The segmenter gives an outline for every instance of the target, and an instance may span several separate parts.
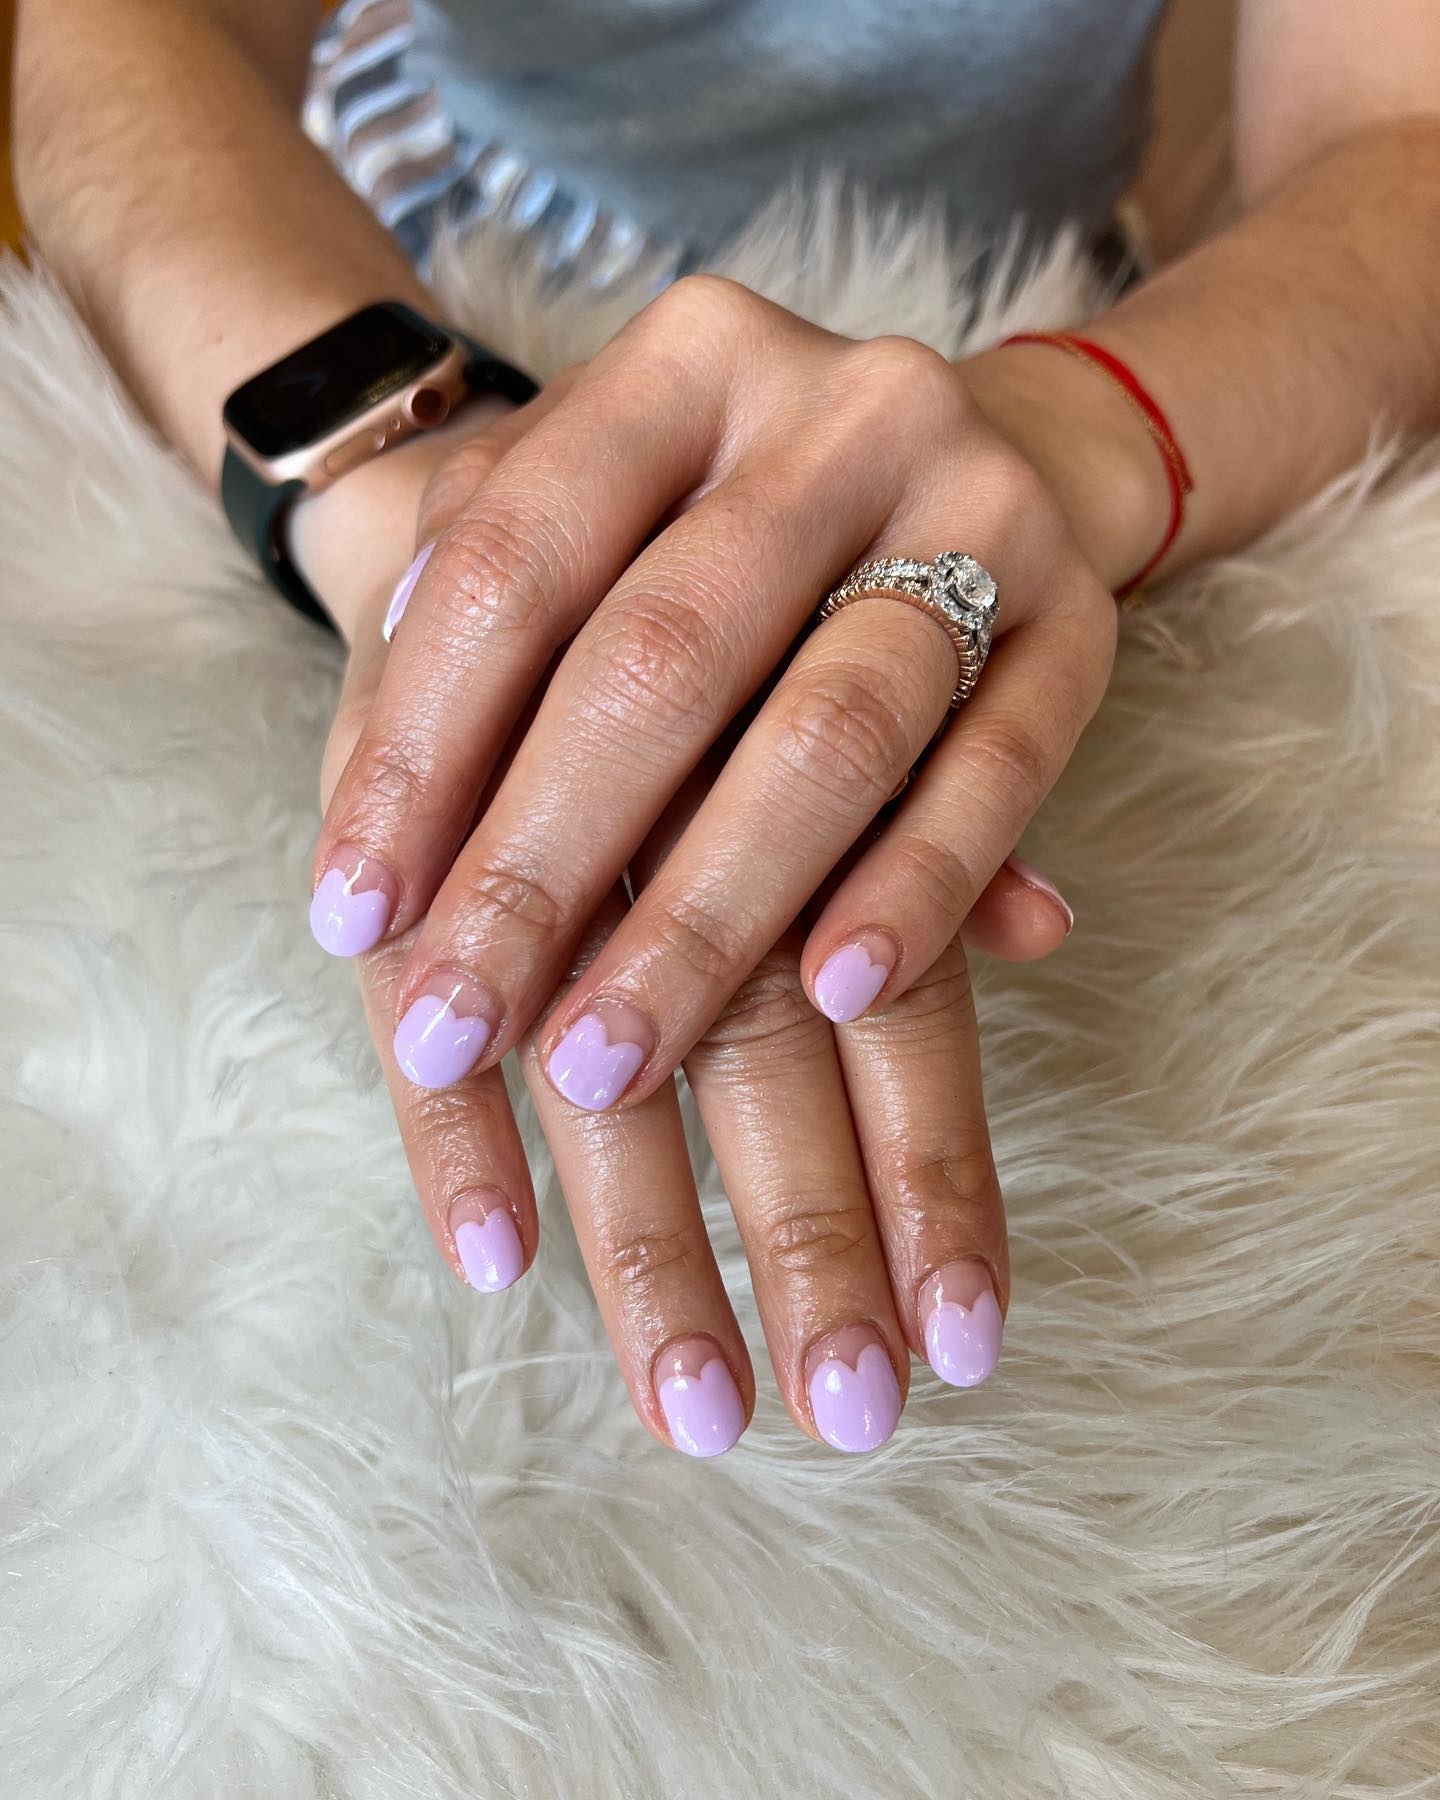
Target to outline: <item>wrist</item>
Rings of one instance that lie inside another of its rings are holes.
[[[288,544],[297,568],[331,615],[347,644],[353,644],[361,631],[378,630],[394,586],[415,554],[417,526],[426,489],[436,470],[461,441],[513,410],[506,402],[486,396],[461,407],[443,426],[424,432],[364,464],[299,502],[287,520]]]
[[[1169,524],[1172,500],[1164,463],[1155,443],[1119,392],[1092,367],[1047,345],[1016,344],[991,350],[958,365],[974,399],[989,423],[1033,464],[1056,496],[1085,555],[1109,587],[1116,588],[1145,564],[1162,540]]]

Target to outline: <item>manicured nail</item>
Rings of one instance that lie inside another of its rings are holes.
[[[807,1359],[807,1383],[813,1420],[822,1438],[834,1448],[848,1452],[865,1452],[879,1447],[893,1435],[901,1409],[900,1389],[892,1361],[877,1333],[869,1326],[851,1326],[830,1335],[812,1348]]]
[[[422,986],[398,1022],[394,1040],[394,1052],[398,1066],[411,1082],[428,1089],[446,1088],[463,1077],[475,1065],[492,1036],[500,1013],[499,1002],[489,989],[462,970],[445,967],[435,970]]]
[[[896,959],[895,945],[881,933],[869,932],[833,952],[826,960],[815,977],[814,993],[817,1007],[831,1022],[844,1023],[856,1019],[871,1005],[893,970]]]
[[[383,937],[393,915],[399,894],[399,883],[385,865],[358,846],[343,844],[337,846],[313,895],[309,916],[312,933],[322,948],[333,955],[351,957],[370,949]]]
[[[621,1095],[654,1047],[654,1032],[644,1014],[632,1006],[608,1004],[584,1015],[570,1027],[551,1052],[546,1065],[550,1081],[563,1097],[586,1110],[597,1111],[611,1106]]]
[[[390,641],[398,624],[406,609],[419,578],[436,545],[432,540],[420,550],[395,587],[382,624],[382,635],[386,643]]]
[[[1004,1323],[986,1264],[972,1258],[949,1263],[924,1283],[920,1291],[919,1309],[927,1358],[934,1372],[949,1384],[964,1387],[979,1385],[992,1373],[1000,1357]]]
[[[1067,936],[1074,927],[1074,914],[1068,903],[1055,885],[1044,875],[1017,856],[1007,857],[1007,866],[1025,884],[1053,901],[1064,916]]]
[[[710,1338],[692,1337],[668,1346],[657,1359],[654,1376],[657,1396],[675,1447],[687,1455],[698,1458],[716,1457],[733,1447],[745,1428],[744,1404],[736,1382],[717,1345]]]
[[[498,1292],[514,1284],[524,1271],[524,1249],[512,1212],[502,1195],[495,1190],[479,1190],[458,1199],[450,1209],[447,1221],[467,1283],[479,1292]]]

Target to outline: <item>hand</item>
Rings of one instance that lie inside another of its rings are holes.
[[[793,933],[768,955],[686,1064],[750,1253],[773,1359],[786,1402],[801,1428],[843,1448],[870,1448],[892,1429],[906,1384],[907,1344],[963,1386],[984,1377],[997,1354],[1007,1286],[1004,1219],[985,1134],[972,1013],[958,944],[897,1009],[837,1035],[805,1002],[799,979],[799,937]],[[618,1120],[577,1113],[539,1079],[531,1045],[525,1064],[615,1350],[641,1418],[658,1436],[695,1455],[723,1450],[748,1416],[755,1389],[747,1355],[703,1232],[673,1083]],[[356,959],[365,1001],[424,1213],[444,1256],[458,1276],[485,1290],[511,1285],[537,1253],[538,1225],[529,1173],[500,1072],[494,1069],[436,1096],[401,1075],[391,1045],[396,993],[410,939],[402,936]],[[372,466],[368,488],[342,484],[314,504],[302,534],[304,567],[357,640],[326,762],[330,785],[362,730],[386,657],[379,626],[388,595],[364,570],[400,560],[415,528],[402,522],[418,491],[430,519],[461,466],[479,479],[532,422],[520,413],[499,422],[476,411],[453,445],[420,443]],[[1002,869],[967,924],[967,937],[1003,955],[1042,955],[1063,939],[1067,916],[1040,878]],[[643,879],[702,797],[713,768],[694,778],[635,862]],[[589,928],[588,955],[625,914],[624,897],[612,893]],[[862,1378],[872,1383],[869,1411],[837,1406]]]
[[[1003,602],[994,654],[979,686],[878,840],[860,856],[811,929],[802,960],[807,990],[835,1020],[894,1003],[936,961],[1013,847],[1101,696],[1113,651],[1113,604],[1032,463],[986,422],[960,375],[936,355],[902,339],[856,344],[818,330],[724,281],[680,282],[591,362],[460,505],[422,570],[356,746],[328,808],[317,854],[323,919],[364,915],[367,933],[407,931],[428,908],[402,982],[401,1061],[420,1082],[439,1084],[492,1065],[534,1025],[588,921],[700,756],[769,677],[824,591],[864,556],[968,548],[998,575]],[[861,601],[806,639],[658,876],[542,1035],[545,1066],[561,1094],[593,1108],[654,1093],[859,837],[941,722],[955,675],[954,649],[932,620],[884,598]],[[476,804],[528,696],[569,643],[508,773],[472,833]]]

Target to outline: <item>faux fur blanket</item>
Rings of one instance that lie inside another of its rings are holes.
[[[1015,1297],[1000,1374],[966,1394],[919,1372],[900,1432],[873,1458],[838,1458],[797,1435],[763,1376],[757,1421],[732,1456],[699,1464],[663,1451],[637,1426],[602,1337],[542,1147],[534,1147],[545,1243],[534,1273],[503,1298],[465,1292],[439,1264],[418,1215],[347,968],[315,953],[304,921],[320,752],[339,652],[262,588],[192,479],[146,434],[52,286],[13,263],[0,277],[0,792],[4,1253],[0,1308],[0,1794],[19,1800],[1186,1800],[1243,1795],[1365,1800],[1440,1793],[1440,1214],[1436,1211],[1440,461],[1373,462],[1244,559],[1203,571],[1126,620],[1112,695],[1025,848],[1076,905],[1076,933],[1046,965],[979,969],[991,1115],[1015,1241]],[[932,231],[857,224],[826,207],[771,216],[726,266],[782,300],[855,334],[894,329],[958,347],[957,254]],[[468,246],[447,261],[448,300],[542,372],[592,347],[617,320],[495,269],[494,247]],[[1070,318],[1087,300],[1062,253],[1008,306],[987,302],[973,332]],[[711,1169],[703,1190],[743,1322],[759,1345],[736,1239]]]

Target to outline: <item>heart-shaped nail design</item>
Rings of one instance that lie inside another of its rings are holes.
[[[951,1301],[939,1300],[925,1321],[926,1356],[934,1372],[951,1385],[970,1387],[980,1384],[993,1372],[1000,1354],[1003,1331],[1002,1315],[994,1295],[986,1290],[968,1307]]]
[[[641,1046],[624,1040],[611,1043],[604,1018],[593,1012],[582,1017],[562,1038],[550,1055],[547,1068],[551,1082],[566,1099],[587,1110],[602,1110],[612,1104],[629,1084],[645,1057]]]
[[[378,887],[355,893],[350,887],[350,878],[340,867],[330,867],[315,890],[309,914],[311,930],[317,942],[330,954],[347,957],[358,955],[374,946],[384,934],[391,911],[389,896]]]
[[[744,1404],[726,1362],[714,1356],[702,1366],[699,1375],[675,1374],[660,1383],[657,1393],[675,1447],[695,1458],[718,1456],[734,1446],[744,1429]]]
[[[871,1343],[862,1348],[853,1368],[838,1356],[827,1357],[814,1371],[808,1387],[815,1426],[827,1443],[842,1451],[859,1452],[877,1448],[889,1439],[898,1423],[901,1401],[898,1383],[890,1357],[879,1343]]]
[[[455,1246],[470,1287],[482,1292],[499,1292],[519,1279],[524,1267],[524,1252],[517,1228],[508,1210],[498,1206],[481,1220],[465,1219],[454,1225]]]
[[[834,1023],[850,1022],[862,1015],[879,993],[890,973],[890,965],[874,960],[864,945],[854,942],[834,952],[822,966],[815,979],[814,988],[816,1001],[823,1014]]]
[[[492,1032],[487,1019],[458,1012],[445,996],[423,992],[404,1013],[395,1032],[394,1048],[397,1064],[411,1082],[428,1089],[444,1088],[459,1080],[476,1064]]]

